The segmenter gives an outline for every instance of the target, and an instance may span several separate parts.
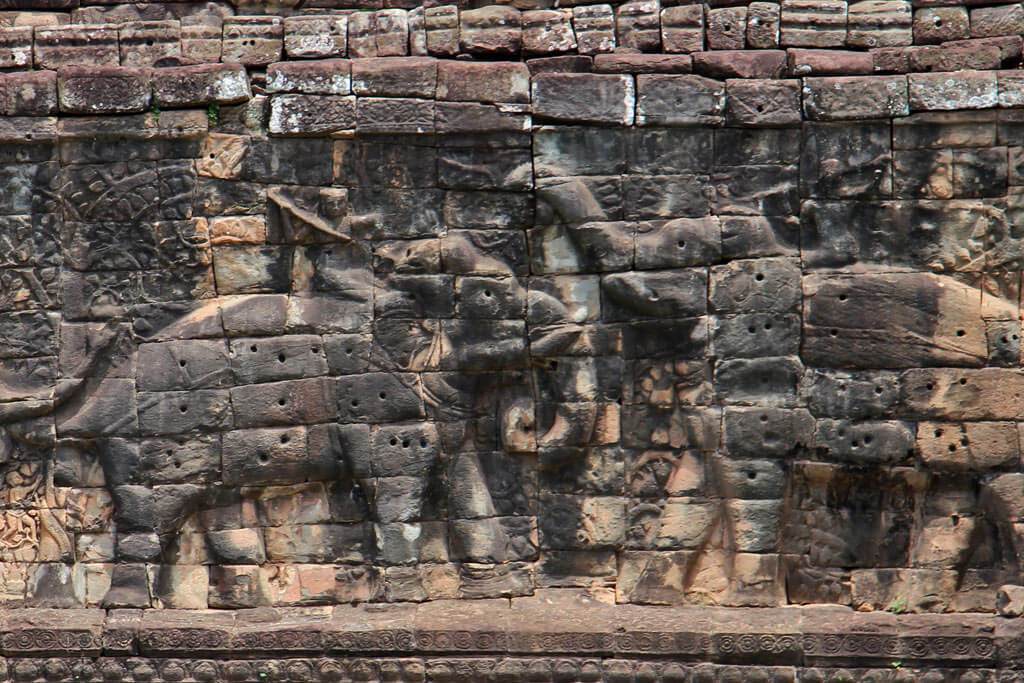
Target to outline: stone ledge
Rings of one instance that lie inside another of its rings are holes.
[[[670,607],[608,604],[573,590],[548,589],[529,597],[506,600],[438,601],[429,603],[242,610],[237,611],[16,609],[0,612],[0,655],[10,658],[55,656],[82,657],[139,655],[156,658],[219,658],[344,656],[349,657],[396,657],[438,655],[479,656],[550,656],[616,658],[657,657],[683,662],[770,666],[887,666],[896,660],[910,666],[928,666],[1005,668],[1024,665],[1024,622],[987,615],[904,615],[856,612],[837,606],[762,608]]]

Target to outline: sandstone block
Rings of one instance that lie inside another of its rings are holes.
[[[11,27],[0,30],[0,63],[6,68],[17,68],[24,69],[33,65],[33,29],[30,25],[23,27]]]
[[[355,98],[342,96],[296,95],[277,95],[271,98],[270,115],[268,129],[271,134],[284,135],[314,135],[350,129],[356,126]]]
[[[348,21],[346,16],[328,16],[298,16],[286,17],[283,22],[285,54],[292,58],[304,59],[308,58],[319,59],[346,56]]]
[[[352,57],[391,57],[408,55],[409,34],[408,25],[408,12],[403,9],[382,9],[373,14],[374,19],[371,30],[374,49],[364,54],[351,53]]]
[[[65,67],[58,72],[58,87],[60,108],[63,112],[80,114],[115,113],[128,113],[145,111],[149,106],[152,97],[151,72],[147,69],[79,67]]]
[[[558,10],[536,10],[524,12],[522,16],[522,29],[523,51],[528,54],[546,54],[572,51],[576,49],[577,44],[572,25],[572,13],[568,8]]]
[[[571,9],[573,13],[572,23],[577,39],[577,48],[580,54],[595,54],[613,51],[616,47],[615,26],[615,17],[611,6],[606,4],[575,6]]]
[[[786,53],[778,50],[722,50],[710,52],[701,52],[693,54],[693,72],[701,75],[722,80],[730,78],[759,79],[770,79],[779,78],[784,74],[786,63]]]
[[[117,27],[108,26],[77,25],[36,28],[34,35],[34,62],[38,67],[55,70],[67,66],[118,66],[120,62]]]
[[[771,49],[779,47],[780,33],[780,7],[778,3],[770,2],[753,2],[748,5],[746,43],[749,48],[756,49]]]
[[[153,80],[154,94],[154,103],[159,106],[168,108],[183,107],[201,107],[211,103],[222,104],[233,104],[246,101],[252,97],[245,68],[240,65],[220,64],[211,64],[161,69],[156,72]]]
[[[282,62],[270,65],[267,70],[267,92],[294,92],[315,95],[347,95],[351,93],[351,61],[337,59],[305,62]]]
[[[156,436],[182,434],[195,430],[204,431],[216,431],[232,424],[232,412],[227,390],[205,390],[157,392],[141,392],[138,396],[138,418],[140,434]]]
[[[789,76],[846,76],[871,74],[874,70],[874,61],[870,53],[846,51],[800,49],[795,48],[787,50],[787,64]]]
[[[214,63],[221,61],[223,28],[223,21],[219,18],[194,16],[182,18],[181,23],[181,45],[182,57],[185,62],[191,64]]]
[[[616,74],[631,73],[688,74],[692,72],[692,56],[677,54],[637,54],[615,53],[613,54],[599,54],[594,57],[593,71],[597,73],[611,73]]]
[[[997,78],[995,73],[976,71],[962,71],[953,73],[915,74],[908,75],[910,108],[915,111],[923,111],[969,109],[983,109],[996,106],[998,102]]]
[[[702,7],[696,5],[667,7],[661,11],[661,42],[665,52],[676,53],[685,53],[698,52],[704,50],[704,15]]]
[[[808,118],[817,120],[868,119],[909,115],[909,104],[906,78],[901,76],[851,76],[853,77],[804,78],[804,112]]]
[[[535,117],[553,120],[631,125],[634,118],[634,106],[636,101],[633,78],[627,75],[620,76],[593,74],[541,74],[534,79],[532,85],[533,112]]]
[[[460,46],[459,39],[460,35],[459,8],[454,5],[445,5],[443,6],[426,8],[424,12],[424,23],[426,47],[427,53],[433,56],[444,57],[453,56],[459,52]]]
[[[522,37],[521,14],[519,10],[505,6],[491,6],[470,10],[463,10],[459,17],[459,37],[460,49],[471,54],[492,55],[518,55],[522,47]]]
[[[641,125],[662,126],[667,125],[720,124],[723,120],[726,99],[724,83],[699,76],[649,75],[638,75],[637,80],[637,123]]]
[[[235,406],[235,425],[240,428],[285,425],[309,424],[328,421],[337,412],[329,396],[332,387],[325,381],[319,378],[310,378],[241,386],[237,386],[231,389],[232,402]]]
[[[779,126],[798,125],[801,119],[800,102],[800,85],[798,80],[773,80],[731,79],[726,81],[726,121],[731,125],[766,126]]]
[[[747,7],[725,7],[708,10],[706,20],[707,45],[710,50],[744,50],[747,25]]]
[[[223,27],[222,61],[239,63],[248,66],[265,66],[281,60],[283,46],[284,26],[281,17],[266,17],[250,16],[248,17],[230,17],[224,20]]]
[[[1002,56],[998,47],[993,45],[958,45],[950,43],[938,46],[923,46],[909,50],[907,54],[908,64],[908,72],[947,72],[977,69],[981,70],[998,69],[1002,63]]]
[[[276,429],[233,430],[224,436],[222,453],[225,483],[230,485],[281,484],[301,482],[307,478],[322,479],[332,476],[337,466],[333,452],[322,453],[321,449],[307,448],[306,427],[292,427]]]
[[[357,102],[356,115],[356,127],[358,131],[369,133],[433,133],[435,126],[436,113],[434,100],[403,98],[376,98],[360,97]]]
[[[849,5],[846,44],[850,46],[864,48],[886,47],[910,45],[913,41],[912,28],[912,13],[911,4],[903,0],[863,0]]]
[[[660,0],[636,0],[617,6],[615,13],[615,27],[617,46],[643,52],[659,52],[661,47],[660,13],[661,9]]]
[[[530,75],[526,66],[520,63],[483,63],[448,61],[443,61],[438,64],[437,82],[437,99],[459,101],[511,103],[528,103],[530,99]]]
[[[388,58],[368,58],[351,60],[352,90],[355,95],[369,96],[434,98],[437,79],[437,63],[435,59],[420,57],[390,57]]]
[[[839,47],[844,46],[847,35],[847,3],[842,0],[782,0],[780,17],[780,44],[785,47],[809,47],[816,48]]]
[[[2,100],[5,104],[5,113],[9,116],[44,116],[56,113],[58,109],[57,84],[57,74],[52,71],[40,71],[36,72],[14,73],[5,75],[0,81],[0,87],[3,91]]]
[[[172,20],[168,21],[140,22],[119,27],[119,47],[122,67],[144,67],[171,66],[180,63],[182,57],[181,44],[181,31],[180,22]]]
[[[974,38],[1021,35],[1024,31],[1024,7],[1019,3],[1011,4],[993,7],[981,7],[970,10],[970,36]]]
[[[967,8],[963,7],[932,7],[915,9],[913,20],[913,43],[917,45],[939,43],[970,38],[970,22]]]

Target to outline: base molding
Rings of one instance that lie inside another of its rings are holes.
[[[8,609],[0,614],[0,680],[5,681],[451,681],[822,681],[1024,681],[1024,621],[981,614],[915,614],[865,613],[834,606],[755,608],[672,607],[611,604],[573,590],[547,590],[530,597],[492,600],[221,611],[145,610]]]

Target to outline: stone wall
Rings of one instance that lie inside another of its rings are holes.
[[[900,613],[994,611],[999,586],[1020,583],[1024,480],[1020,470],[1022,145],[1021,7],[790,0],[744,6],[628,4],[541,7],[273,8],[186,3],[69,7],[39,3],[0,13],[0,211],[0,602],[9,607],[207,609],[521,597],[543,589],[577,589],[621,603],[754,607],[827,603]]]

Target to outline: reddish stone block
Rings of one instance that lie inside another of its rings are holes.
[[[913,111],[943,111],[963,109],[982,109],[996,106],[998,100],[997,93],[997,78],[995,72],[975,71],[962,71],[953,73],[913,74],[908,76],[909,86],[910,106]]]
[[[663,51],[671,53],[687,53],[698,52],[704,49],[704,13],[701,5],[684,5],[662,9],[661,15],[661,36]]]
[[[475,62],[441,61],[438,65],[438,75],[437,98],[441,100],[512,103],[528,103],[530,99],[530,72],[524,64],[516,62]]]
[[[435,94],[437,78],[437,60],[426,57],[391,57],[387,58],[368,58],[351,60],[352,89],[354,94],[391,97],[410,97],[433,98]]]
[[[874,68],[874,61],[870,53],[845,51],[801,49],[792,48],[787,51],[787,67],[789,75],[794,76],[856,75],[873,73]]]
[[[453,4],[444,6],[427,8],[424,11],[424,25],[426,36],[426,49],[428,54],[435,56],[453,56],[459,53],[459,8]]]
[[[903,0],[863,0],[849,6],[848,13],[846,45],[864,48],[904,46],[913,43],[911,4]]]
[[[982,7],[970,10],[970,36],[976,38],[1021,35],[1024,31],[1024,6],[1018,3],[992,7]]]
[[[917,9],[914,13],[912,27],[914,44],[930,44],[965,39],[970,36],[970,22],[967,9],[963,7],[936,7]]]
[[[231,17],[225,20],[223,27],[222,61],[240,63],[247,66],[264,66],[280,60],[282,52],[284,31],[282,19],[278,17],[245,16],[247,17]]]
[[[211,103],[224,104],[234,104],[248,100],[252,96],[245,68],[239,64],[210,64],[161,69],[154,73],[154,101],[156,105],[167,108],[205,106]]]
[[[911,52],[916,48],[910,48],[903,47],[899,48],[876,48],[869,51],[874,65],[874,72],[879,73],[906,73],[911,70],[909,61]]]
[[[746,42],[748,47],[754,49],[772,49],[779,47],[780,27],[780,6],[773,2],[753,2],[748,5]]]
[[[523,51],[529,54],[548,54],[572,51],[576,49],[577,45],[571,22],[572,14],[567,8],[557,10],[538,10],[523,12],[522,17],[522,27]]]
[[[711,9],[707,11],[707,45],[710,50],[743,50],[745,45],[747,22],[747,10],[746,6]]]
[[[505,6],[490,6],[478,9],[462,11],[460,15],[460,46],[462,51],[472,54],[493,55],[516,55],[521,51],[522,43],[521,15],[518,9]]]
[[[949,44],[933,46],[920,46],[908,51],[909,72],[940,72],[957,71],[967,69],[998,69],[1002,62],[1000,50],[996,47],[991,45],[971,46],[960,46]]]
[[[730,125],[756,126],[763,127],[799,125],[801,120],[800,101],[800,82],[796,80],[731,79],[726,81],[726,122]]]
[[[662,73],[669,74],[674,73],[685,74],[692,73],[693,55],[625,54],[615,53],[594,56],[594,71],[602,73],[631,73],[635,74]]]
[[[847,3],[842,0],[783,0],[781,7],[780,44],[786,47],[813,47],[818,48],[839,47],[845,44],[847,29]]]
[[[288,17],[284,19],[284,48],[287,55],[292,58],[323,58],[339,56],[343,57],[346,53],[348,21],[346,16],[327,15],[321,16],[312,15]]]
[[[192,64],[213,63],[221,61],[223,28],[221,19],[201,17],[184,17],[181,22],[181,48],[183,61]]]
[[[577,38],[578,50],[580,54],[594,54],[614,51],[616,46],[615,25],[614,13],[610,5],[603,4],[573,7],[573,27]]]
[[[617,43],[619,47],[645,52],[657,52],[661,50],[660,5],[659,0],[637,0],[620,5],[615,12],[615,24]]]
[[[736,51],[727,50],[693,54],[693,72],[717,79],[734,78],[756,78],[763,79],[778,78],[785,72],[787,55],[781,50],[746,51],[740,50]]]
[[[37,67],[55,70],[65,66],[118,66],[120,61],[118,46],[118,33],[116,27],[103,26],[78,25],[37,28],[34,34],[34,61]]]
[[[143,112],[149,107],[151,99],[151,71],[147,69],[112,67],[105,68],[89,67],[65,67],[58,71],[59,106],[62,112],[79,114],[124,113]]]
[[[7,69],[32,67],[33,59],[33,29],[30,25],[21,27],[10,27],[0,28],[0,68]]]
[[[57,91],[57,73],[52,71],[10,73],[4,76],[0,84],[3,90],[2,100],[5,108],[4,113],[9,116],[44,116],[52,114],[58,110]]]
[[[180,21],[157,21],[155,22],[139,22],[122,26],[119,30],[119,47],[122,66],[137,67],[171,66],[180,64],[182,59]]]

